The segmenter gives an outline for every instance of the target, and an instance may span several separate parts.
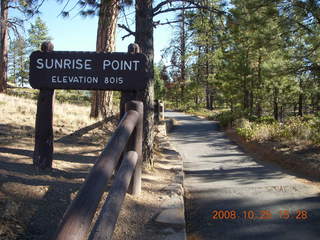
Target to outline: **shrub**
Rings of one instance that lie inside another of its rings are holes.
[[[274,118],[273,116],[263,116],[258,118],[257,117],[256,122],[261,123],[272,124],[276,122],[277,122]]]
[[[221,112],[216,115],[215,114],[214,120],[215,120],[219,121],[220,125],[221,126],[225,128],[228,127],[233,126],[234,121],[240,117],[240,115],[236,113],[229,111],[224,111],[222,112]]]
[[[248,119],[244,118],[239,118],[241,119],[236,119],[233,123],[234,127],[237,128],[250,128],[252,124]]]
[[[311,140],[314,144],[320,144],[320,120],[318,119],[313,119],[313,122],[312,120],[310,124],[311,126],[311,132],[310,136]]]
[[[320,144],[320,118],[313,116],[309,116],[305,117],[291,117],[287,119],[284,123],[280,123],[276,121],[270,117],[264,117],[259,119],[255,122],[250,122],[249,120],[242,118],[233,121],[236,128],[238,134],[243,137],[247,140],[260,142],[273,140],[290,142],[296,144],[301,142],[299,141],[306,141],[310,142],[314,144]]]
[[[308,140],[310,137],[311,131],[310,124],[307,122],[302,120],[304,119],[300,117],[289,117],[285,122],[282,127],[280,131],[281,132],[280,137],[289,140]]]

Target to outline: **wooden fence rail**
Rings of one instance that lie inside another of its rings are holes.
[[[66,211],[55,236],[54,240],[86,240],[88,237],[93,218],[103,193],[106,189],[108,182],[112,176],[122,154],[127,150],[132,150],[125,154],[123,160],[105,204],[93,232],[89,238],[96,240],[99,239],[111,239],[116,220],[120,211],[121,205],[131,179],[131,192],[136,194],[141,192],[141,166],[142,132],[143,110],[143,103],[136,101],[130,101],[127,105],[125,114],[110,140],[94,165],[76,197]]]

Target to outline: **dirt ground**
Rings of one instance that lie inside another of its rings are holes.
[[[243,148],[243,150],[252,155],[257,159],[263,161],[268,161],[276,163],[284,169],[290,173],[296,176],[318,185],[320,184],[320,147],[306,143],[301,142],[296,144],[274,141],[267,141],[261,143],[253,141],[247,141],[236,133],[235,129],[227,129],[226,132],[227,136]]]
[[[115,125],[110,123],[101,125],[87,132],[79,130],[95,123],[91,120],[84,120],[84,116],[89,113],[87,109],[82,113],[80,108],[71,111],[72,106],[62,106],[56,105],[54,128],[55,139],[53,169],[49,171],[36,171],[32,165],[32,157],[34,145],[34,129],[35,101],[26,100],[26,105],[20,105],[21,99],[17,98],[11,99],[1,93],[0,98],[0,205],[0,239],[5,240],[17,239],[22,240],[49,240],[56,230],[60,220],[67,207],[75,196],[93,164],[110,137]],[[116,228],[113,239],[117,240],[150,239],[162,239],[165,237],[157,232],[157,224],[154,219],[160,211],[163,200],[163,190],[171,181],[175,173],[165,168],[163,160],[166,156],[157,151],[153,167],[143,168],[142,194],[138,196],[127,195]],[[67,109],[71,110],[69,118],[65,119]],[[76,132],[81,134],[71,134]]]

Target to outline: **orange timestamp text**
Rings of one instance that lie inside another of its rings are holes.
[[[303,210],[299,209],[294,211],[285,210],[284,208],[284,210],[274,211],[273,212],[269,210],[213,210],[211,213],[211,219],[214,220],[234,220],[238,219],[253,220],[266,220],[274,218],[278,218],[288,220],[286,219],[306,220],[310,217],[307,210]]]

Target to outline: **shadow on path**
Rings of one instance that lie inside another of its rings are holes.
[[[271,239],[288,240],[305,238],[312,240],[319,239],[320,233],[319,223],[320,219],[320,203],[319,188],[297,181],[294,176],[285,174],[279,167],[274,164],[258,161],[244,153],[241,148],[228,139],[216,123],[180,113],[172,112],[168,115],[179,122],[170,134],[170,138],[176,149],[183,156],[185,177],[184,179],[186,215],[188,238],[200,240],[223,239]],[[235,219],[231,219],[230,214],[234,214]]]

